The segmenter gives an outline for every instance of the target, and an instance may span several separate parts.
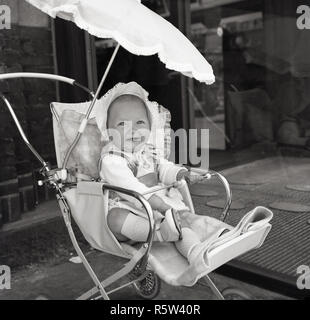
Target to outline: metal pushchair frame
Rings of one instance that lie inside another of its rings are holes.
[[[10,103],[4,95],[0,92],[0,97],[4,102],[10,113],[24,142],[30,150],[42,165],[41,173],[45,178],[39,184],[45,184],[55,189],[57,199],[59,203],[64,221],[74,248],[94,283],[94,287],[83,294],[77,299],[97,299],[101,298],[105,299],[109,299],[109,294],[133,284],[141,296],[148,299],[153,298],[157,295],[160,287],[160,280],[154,272],[148,269],[148,260],[154,236],[155,224],[152,209],[150,205],[143,195],[131,190],[124,189],[104,183],[96,182],[96,187],[100,189],[105,196],[109,191],[113,191],[126,194],[137,199],[142,205],[147,213],[150,229],[147,239],[125,265],[124,267],[103,281],[100,281],[81,249],[74,233],[71,220],[72,216],[70,207],[64,194],[65,190],[76,186],[76,184],[71,182],[66,182],[67,177],[66,162],[74,147],[82,134],[87,122],[90,111],[86,116],[81,125],[76,138],[69,149],[62,168],[52,169],[49,164],[38,153],[28,140]],[[0,75],[0,80],[4,80],[16,78],[37,78],[63,82],[77,87],[88,93],[92,98],[91,108],[96,100],[101,87],[101,84],[95,94],[84,86],[69,78],[55,75],[38,73],[11,73]],[[232,199],[231,191],[227,180],[220,174],[214,171],[191,168],[192,171],[203,176],[204,178],[209,179],[216,177],[223,183],[226,193],[226,204],[220,219],[225,222]],[[207,274],[202,278],[211,289],[218,299],[224,299],[224,297]],[[130,276],[130,280],[124,284],[109,291],[105,289],[120,279],[128,275]],[[165,186],[168,188],[172,186]]]

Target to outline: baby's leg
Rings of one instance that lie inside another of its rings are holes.
[[[135,241],[139,242],[143,242],[147,240],[147,237],[149,233],[149,224],[148,220],[144,218],[134,214],[127,209],[119,208],[114,208],[109,211],[107,219],[108,225],[110,229],[119,241],[125,241],[129,239]],[[158,237],[155,232],[154,240],[158,242]]]
[[[107,218],[107,222],[110,229],[115,236],[119,241],[124,241],[128,240],[128,237],[125,237],[122,233],[122,228],[126,219],[128,215],[132,214],[129,210],[120,208],[114,208],[109,211]]]
[[[114,208],[109,211],[107,219],[108,225],[110,229],[115,236],[119,241],[125,241],[129,239],[138,242],[142,242],[146,241],[150,229],[149,222],[147,219],[134,214],[127,209],[121,208]],[[171,214],[168,218],[167,215],[155,228],[154,241],[175,241],[174,237],[179,237],[179,234],[174,222]],[[170,232],[175,232],[172,237]]]
[[[143,242],[147,240],[147,238],[149,231],[149,224],[148,220],[134,214],[127,209],[119,208],[114,208],[109,211],[107,219],[109,228],[115,236],[119,241],[125,241],[129,239],[139,242]],[[187,227],[182,227],[182,235],[183,239],[179,241],[175,242],[176,247],[183,256],[188,259],[190,263],[194,260],[197,254],[196,252],[200,246],[197,246],[201,243],[198,237],[191,229]],[[154,241],[160,241],[156,232],[155,231]]]

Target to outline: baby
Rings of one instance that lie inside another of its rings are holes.
[[[185,220],[180,218],[178,211],[188,211],[178,190],[173,188],[152,192],[154,188],[165,185],[169,185],[188,177],[189,173],[186,168],[177,166],[163,157],[151,143],[151,134],[156,132],[152,123],[152,113],[148,105],[146,92],[138,84],[131,82],[114,89],[113,96],[106,110],[106,116],[101,125],[105,126],[109,137],[109,142],[102,150],[100,162],[100,177],[107,182],[116,186],[136,191],[144,195],[153,209],[156,225],[154,241],[163,241],[174,242],[178,250],[191,262],[195,258],[200,242],[199,238],[189,227]],[[123,241],[131,240],[139,242],[145,242],[150,229],[146,214],[141,205],[136,199],[122,194],[115,194],[109,202],[109,210],[107,218],[108,226],[118,240]]]

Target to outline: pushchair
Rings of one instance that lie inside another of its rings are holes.
[[[217,236],[208,238],[205,248],[198,257],[195,265],[189,265],[185,258],[178,252],[172,243],[164,242],[153,242],[155,223],[151,206],[143,195],[133,191],[117,187],[98,180],[98,160],[100,156],[100,133],[94,119],[96,115],[89,107],[89,102],[75,104],[53,103],[51,105],[58,168],[52,169],[48,163],[39,155],[28,140],[18,120],[10,103],[4,95],[0,96],[8,108],[25,143],[42,165],[41,172],[45,179],[39,183],[44,183],[55,189],[58,202],[73,245],[82,262],[93,281],[95,286],[80,296],[78,299],[109,299],[109,295],[114,292],[130,285],[134,286],[140,296],[146,299],[154,299],[159,292],[161,279],[172,286],[193,286],[200,280],[205,280],[218,299],[224,299],[223,295],[211,280],[209,274],[225,263],[255,248],[259,248],[263,243],[271,228],[272,213],[267,209],[259,207],[245,216],[235,228],[229,226],[225,222],[232,199],[231,192],[227,180],[219,173],[212,171],[193,168],[189,168],[193,176],[208,179],[216,177],[223,183],[227,195],[226,204],[221,217],[222,221],[218,220]],[[141,203],[147,213],[150,229],[146,243],[137,243],[119,242],[114,236],[107,225],[106,216],[108,209],[108,200],[110,192],[122,193],[135,198]],[[89,244],[96,249],[128,260],[122,269],[116,272],[103,281],[100,281],[80,248],[72,227],[72,217],[76,223]],[[0,75],[0,80],[29,77],[60,81],[76,86],[85,91],[93,98],[94,94],[89,90],[72,79],[55,75],[32,73],[13,73]],[[192,214],[195,218],[195,211],[187,183],[183,180],[177,186]],[[110,290],[107,289],[125,277],[130,279],[125,283]],[[208,216],[197,216],[200,225],[204,223],[208,224]],[[168,110],[158,105],[158,112],[168,117]],[[230,230],[222,236],[218,236],[223,227]],[[163,188],[171,188],[177,185],[170,185]],[[163,125],[167,129],[168,119]],[[93,99],[94,104],[99,103],[97,99]]]

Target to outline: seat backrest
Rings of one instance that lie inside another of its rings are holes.
[[[70,156],[67,167],[69,171],[85,174],[95,179],[99,178],[99,171],[98,164],[103,146],[105,142],[101,140],[101,134],[96,122],[96,110],[100,110],[100,106],[101,100],[99,99],[96,103],[85,130],[80,140]],[[62,167],[66,152],[74,140],[80,126],[81,122],[85,115],[90,104],[90,101],[82,103],[59,103],[57,102],[51,103],[51,109],[53,116],[53,120],[54,140],[58,167]],[[168,110],[155,102],[149,102],[154,110],[158,113],[163,132],[162,139],[160,146],[166,158],[170,155],[171,142],[170,135],[170,124],[171,116]]]
[[[53,116],[53,124],[55,148],[58,167],[62,167],[65,156],[68,149],[76,136],[82,120],[84,118],[90,103],[89,101],[84,103],[75,103],[71,104],[65,103],[52,103],[51,108]],[[100,153],[103,146],[101,140],[101,134],[97,126],[94,115],[92,113],[84,132],[81,137],[77,145],[71,155],[68,162],[67,169],[88,175],[96,179],[99,177],[98,170],[98,162],[100,157]]]

